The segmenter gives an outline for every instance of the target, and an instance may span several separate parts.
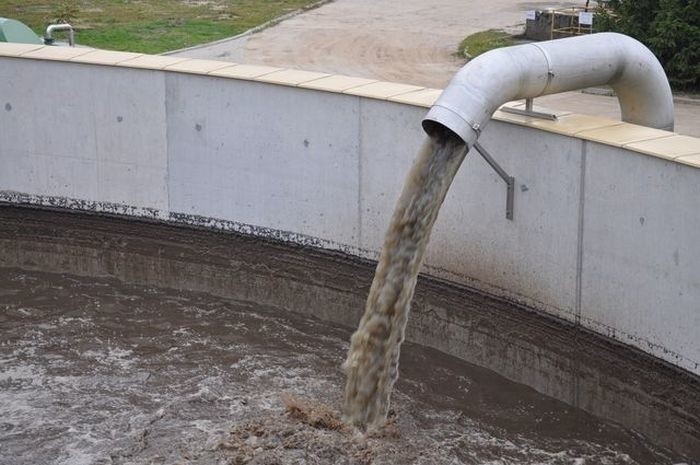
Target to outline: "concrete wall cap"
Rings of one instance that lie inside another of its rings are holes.
[[[330,74],[317,72],[299,70],[295,69],[285,69],[276,71],[260,76],[257,80],[270,83],[294,86],[298,86],[300,84],[313,81],[330,76]]]
[[[169,66],[188,60],[188,58],[153,55],[143,55],[118,63],[118,66],[134,68],[150,69],[155,70],[161,70]]]
[[[301,87],[329,92],[334,92],[341,93],[350,89],[379,81],[371,79],[338,75],[331,75],[331,76],[300,84],[299,87]]]
[[[635,142],[623,145],[625,148],[650,155],[662,158],[675,159],[700,153],[700,138],[698,138],[670,133],[666,133],[670,136],[639,142]]]
[[[67,61],[79,56],[95,51],[96,49],[79,47],[67,47],[46,46],[21,54],[22,58],[26,58],[61,61]]]
[[[294,86],[328,92],[345,94],[427,108],[431,107],[442,91],[413,85],[380,81],[372,79],[266,66],[234,63],[222,61],[181,58],[82,48],[52,47],[28,44],[0,43],[0,57],[40,59],[139,68],[215,76],[225,78],[251,80],[278,85]],[[552,121],[497,111],[493,116],[495,120],[600,143],[611,146],[622,147],[632,151],[700,168],[700,139],[599,117],[575,114],[563,111],[553,111],[536,105],[534,110],[554,113],[558,120]],[[522,102],[512,102],[503,106],[520,107],[525,106]]]
[[[700,168],[700,153],[696,154],[678,157],[675,161],[684,164],[695,167]]]
[[[425,89],[400,94],[389,98],[390,101],[429,108],[432,106],[442,92],[442,90],[440,89],[425,88]]]
[[[194,74],[200,74],[205,75],[209,73],[235,64],[235,63],[211,60],[193,59],[188,59],[183,61],[169,65],[164,68],[165,71],[170,71]]]
[[[584,139],[603,143],[615,146],[622,147],[630,143],[638,142],[667,137],[671,134],[667,131],[626,123],[614,126],[587,130],[576,134],[577,137]]]
[[[74,62],[102,65],[116,65],[121,62],[141,56],[141,54],[128,52],[111,51],[95,49],[87,53],[78,55],[68,60]]]
[[[351,88],[343,92],[343,93],[365,97],[385,100],[392,97],[424,89],[423,87],[406,84],[402,84],[379,81],[373,83]]]
[[[21,56],[22,54],[30,51],[40,49],[44,47],[36,44],[10,43],[6,43],[2,42],[4,43],[0,43],[0,56],[13,57]]]
[[[255,80],[263,76],[282,70],[281,68],[266,66],[242,64],[235,64],[235,65],[215,70],[209,73],[209,75],[243,80]]]

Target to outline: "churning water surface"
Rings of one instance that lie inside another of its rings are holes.
[[[347,310],[360,306],[369,289],[371,267],[340,255],[190,229],[82,215],[4,208],[0,215],[0,464],[337,464],[672,464],[685,456],[656,445],[653,439],[548,397],[487,370],[426,347],[406,342],[401,351],[401,375],[394,388],[388,424],[364,436],[339,422],[346,376],[340,366],[346,358],[351,328],[360,315]],[[474,315],[487,308],[516,309],[437,284],[433,287],[419,287],[416,317],[425,324],[428,306],[434,314],[443,304],[456,314],[465,313],[458,302],[472,301]],[[528,316],[523,312],[518,327],[528,326]]]

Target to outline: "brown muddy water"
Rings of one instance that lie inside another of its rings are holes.
[[[366,437],[337,422],[345,378],[341,367],[347,352],[349,335],[359,319],[372,278],[373,264],[339,254],[198,229],[81,214],[0,206],[0,464],[410,464],[655,464],[696,463],[700,454],[700,383],[692,376],[674,370],[643,355],[524,309],[463,288],[420,277],[401,355],[401,375],[393,392],[389,426]]]

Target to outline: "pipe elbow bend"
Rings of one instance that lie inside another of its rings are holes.
[[[456,134],[470,147],[477,139],[481,130],[500,106],[508,101],[581,89],[592,86],[608,85],[613,87],[619,99],[623,121],[659,129],[673,130],[673,97],[664,71],[657,59],[643,44],[625,35],[613,33],[601,33],[590,35],[503,48],[488,52],[467,63],[455,76],[423,120],[423,128],[430,136],[440,131],[448,130]]]

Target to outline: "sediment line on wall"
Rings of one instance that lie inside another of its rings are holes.
[[[377,254],[375,252],[344,244],[299,233],[252,225],[233,221],[143,207],[132,206],[110,202],[103,202],[52,196],[47,196],[11,191],[0,191],[0,204],[76,211],[111,216],[127,216],[143,220],[172,223],[181,225],[263,238],[268,240],[295,244],[301,246],[333,250],[367,259],[376,259]]]
[[[168,220],[168,213],[154,208],[132,206],[108,202],[104,202],[53,196],[45,196],[25,193],[14,191],[0,191],[0,204],[5,203],[17,205],[22,205],[33,206],[98,213],[110,215],[128,216],[156,220]]]

